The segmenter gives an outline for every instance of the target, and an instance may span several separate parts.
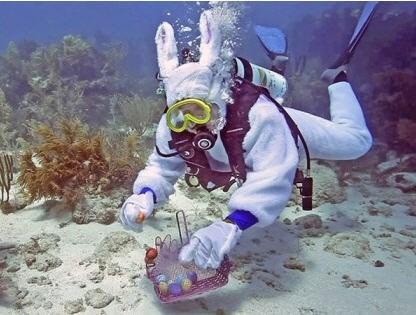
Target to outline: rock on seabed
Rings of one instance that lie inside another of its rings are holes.
[[[99,288],[95,288],[97,289],[93,289],[86,292],[85,297],[86,304],[91,306],[94,308],[103,308],[110,304],[114,299],[114,296],[105,292],[101,289]]]
[[[342,256],[351,256],[363,260],[367,260],[369,255],[372,251],[369,240],[364,237],[358,233],[340,233],[328,239],[325,245],[324,250]]]

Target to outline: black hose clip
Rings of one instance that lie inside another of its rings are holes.
[[[297,168],[294,183],[299,190],[302,197],[302,209],[305,211],[309,211],[313,209],[312,194],[313,196],[313,179],[312,177],[308,175],[305,177],[302,171],[298,169]]]

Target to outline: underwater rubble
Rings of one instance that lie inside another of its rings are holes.
[[[355,289],[368,297],[378,292],[377,304],[385,309],[390,309],[382,301],[386,289],[380,291],[379,287],[394,288],[403,280],[394,270],[400,266],[409,271],[414,269],[414,260],[416,256],[416,226],[412,214],[414,194],[391,185],[384,178],[408,169],[395,161],[397,155],[389,153],[389,160],[380,163],[366,172],[362,170],[349,170],[350,174],[341,186],[341,180],[338,187],[342,188],[342,198],[336,199],[329,196],[311,213],[302,211],[295,201],[283,212],[278,221],[270,227],[249,231],[243,236],[231,257],[233,263],[229,286],[224,288],[225,292],[240,292],[242,298],[237,300],[241,306],[232,307],[220,297],[220,291],[189,304],[193,310],[231,312],[239,307],[247,308],[245,300],[257,303],[259,292],[264,296],[279,295],[284,308],[292,309],[280,294],[289,294],[297,296],[307,282],[321,278],[338,294],[356,297]],[[158,313],[151,299],[153,292],[146,279],[143,257],[145,247],[152,244],[156,235],[177,234],[174,213],[180,209],[186,212],[191,232],[227,214],[226,203],[230,193],[218,191],[210,194],[189,188],[180,180],[176,186],[176,192],[169,203],[157,211],[140,233],[124,230],[120,224],[111,220],[108,225],[95,224],[77,225],[68,215],[56,220],[43,219],[35,229],[48,231],[33,233],[27,241],[23,234],[17,237],[15,244],[0,246],[0,253],[7,254],[1,260],[1,278],[13,307],[28,310],[49,310],[71,314],[98,309],[110,312],[152,309],[152,313]],[[17,235],[19,229],[28,229],[36,214],[46,210],[41,202],[37,207],[29,207],[30,211],[21,210],[6,216],[2,226],[10,237]],[[114,195],[86,195],[87,207],[97,214],[109,207],[116,216],[120,205],[122,193]],[[322,182],[322,187],[328,187],[341,178],[344,166],[332,167],[322,163],[316,170],[314,177],[317,183]],[[321,303],[310,304],[305,301],[297,308],[313,309],[328,313],[330,308]],[[14,231],[15,224],[9,225],[15,221],[11,216],[22,218],[21,227]],[[53,287],[57,298],[53,300],[46,295]],[[377,270],[387,270],[382,282]],[[49,205],[56,211],[59,204],[55,202]],[[410,154],[404,160],[409,161],[414,158]],[[308,291],[312,295],[320,293]],[[211,208],[219,209],[218,213]]]

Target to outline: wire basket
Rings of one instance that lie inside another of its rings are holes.
[[[179,236],[179,240],[173,239],[170,234],[166,235],[164,239],[158,236],[155,239],[155,248],[147,248],[145,259],[147,276],[153,284],[157,296],[162,303],[168,303],[193,298],[198,295],[217,289],[227,284],[231,266],[228,256],[225,256],[218,269],[199,269],[194,262],[184,265],[180,263],[178,258],[180,250],[184,245],[188,244],[190,239],[185,216],[184,211],[178,211],[176,214]],[[182,237],[182,225],[185,232],[186,240]],[[180,221],[180,214],[182,218],[182,224]]]

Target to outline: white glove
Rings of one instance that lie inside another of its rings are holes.
[[[143,194],[134,194],[129,197],[124,203],[120,212],[119,219],[124,226],[129,227],[134,229],[139,227],[142,219],[148,218],[153,211],[154,207],[153,196],[152,192],[149,191]],[[140,219],[140,214],[143,216]]]
[[[216,269],[220,266],[225,254],[228,254],[236,244],[242,233],[238,226],[234,224],[221,221],[218,221],[207,227],[201,229],[192,235],[189,245],[184,246],[179,255],[179,260],[183,263],[190,263],[193,259],[198,267],[205,269],[208,267]]]

